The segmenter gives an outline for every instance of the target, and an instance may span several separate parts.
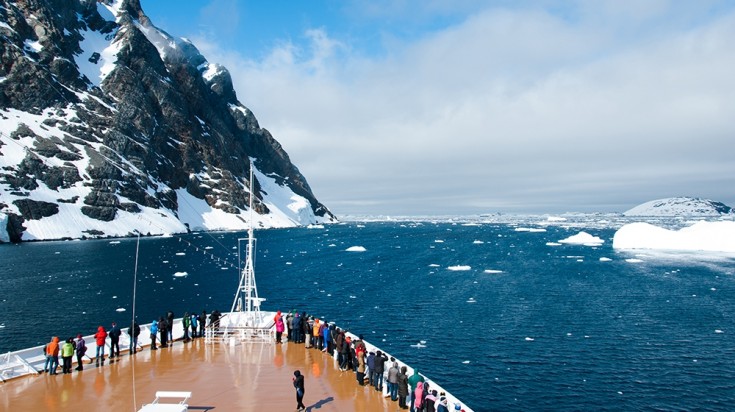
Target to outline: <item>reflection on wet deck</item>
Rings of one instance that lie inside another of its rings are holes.
[[[316,349],[306,349],[303,344],[242,343],[232,346],[217,344],[206,346],[201,338],[189,343],[176,342],[172,347],[152,351],[148,348],[134,356],[125,356],[113,363],[106,361],[104,367],[96,368],[92,365],[85,365],[85,371],[69,374],[30,376],[15,379],[0,386],[0,406],[6,411],[74,411],[85,410],[136,411],[144,404],[153,401],[156,391],[192,391],[188,410],[203,411],[263,410],[276,411],[296,410],[295,392],[291,383],[294,370],[299,369],[305,376],[306,393],[304,399],[308,411],[387,411],[400,410],[397,405],[368,386],[358,386],[353,372],[340,372],[332,358]]]

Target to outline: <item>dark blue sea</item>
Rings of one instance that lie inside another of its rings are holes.
[[[365,338],[418,369],[478,411],[499,410],[603,410],[626,411],[689,410],[733,410],[735,403],[735,257],[716,255],[617,252],[610,247],[617,224],[594,218],[586,221],[545,224],[540,220],[507,222],[411,221],[348,223],[313,229],[306,228],[257,231],[256,279],[264,310],[297,310],[320,316]],[[45,343],[51,335],[92,334],[98,324],[128,324],[132,315],[136,249],[136,239],[26,243],[0,246],[0,353]],[[230,311],[238,279],[238,240],[245,233],[198,233],[166,238],[141,238],[138,256],[136,314],[142,324],[172,309],[178,317],[187,311]],[[600,247],[556,244],[582,230],[606,241]],[[346,251],[353,246],[364,247],[362,252]]]

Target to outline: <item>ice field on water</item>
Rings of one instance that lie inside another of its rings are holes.
[[[728,410],[735,401],[735,346],[733,317],[735,297],[735,256],[713,253],[622,252],[611,249],[612,237],[624,221],[595,216],[559,221],[537,218],[422,221],[356,222],[321,227],[257,231],[256,279],[264,310],[304,311],[334,322],[380,346],[432,378],[476,410]],[[1,246],[0,353],[46,343],[51,335],[68,336],[93,333],[97,325],[130,324],[136,239],[30,243]],[[164,238],[142,238],[140,244],[136,315],[142,325],[172,309],[179,318],[185,311],[229,311],[238,279],[238,240],[245,233],[198,233]],[[605,242],[583,244],[564,242],[582,231]]]

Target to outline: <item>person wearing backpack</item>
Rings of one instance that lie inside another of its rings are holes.
[[[138,337],[141,331],[139,326],[135,320],[133,323],[128,329],[128,334],[131,340],[130,349],[130,355],[137,353],[137,349]]]
[[[83,371],[83,357],[86,353],[87,349],[86,343],[82,335],[78,333],[76,343],[76,354],[77,364],[76,371]]]

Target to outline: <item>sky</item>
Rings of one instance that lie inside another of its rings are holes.
[[[650,200],[678,196],[700,197],[735,205],[735,55],[735,2],[714,0],[690,1],[646,0],[553,1],[405,0],[307,0],[283,2],[231,0],[188,1],[140,0],[152,23],[170,34],[192,40],[209,62],[223,64],[230,72],[239,99],[278,140],[309,183],[316,197],[338,216],[359,215],[390,216],[507,213],[620,212]]]

